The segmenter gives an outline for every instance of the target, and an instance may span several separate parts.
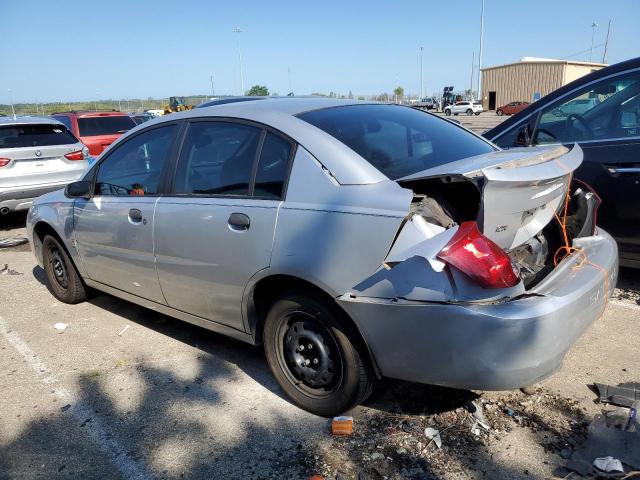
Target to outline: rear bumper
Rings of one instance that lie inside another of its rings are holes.
[[[27,187],[7,189],[0,189],[0,208],[7,208],[11,211],[26,210],[28,209],[36,198],[47,193],[58,190],[65,187],[68,182],[44,185],[40,185],[36,187]]]
[[[593,321],[600,317],[617,281],[618,266],[616,242],[601,229],[597,236],[576,239],[574,245],[582,249],[588,261],[576,269],[581,259],[577,256],[566,259],[541,283],[521,297],[496,304],[449,304],[342,296],[339,301],[359,327],[382,375],[417,382],[461,388],[484,390],[506,390],[534,384],[558,370],[567,351]]]

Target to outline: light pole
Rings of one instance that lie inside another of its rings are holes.
[[[592,30],[592,35],[590,53],[589,62],[593,61],[592,60],[592,57],[594,45],[594,40],[595,30],[598,26],[599,25],[595,22],[593,22],[591,26]]]
[[[420,48],[420,100],[421,102],[424,97],[424,91],[423,72],[423,54],[424,48],[422,45]]]
[[[14,121],[15,119],[16,121],[16,114],[15,112],[13,98],[11,89],[8,89],[8,90],[10,97],[11,107]]]
[[[95,111],[99,110],[97,108],[97,101],[99,94],[99,92],[96,92],[96,97],[94,101],[94,109]]]
[[[292,88],[291,77],[291,72],[290,68],[287,69],[288,75],[288,80],[289,92],[287,93],[291,93],[293,92]]]
[[[479,53],[477,81],[478,96],[478,100],[482,103],[481,78],[482,53],[483,43],[483,34],[484,12],[484,8],[485,2],[482,0],[481,16]]]
[[[236,26],[233,31],[234,32],[238,34],[237,39],[237,48],[239,65],[240,79],[240,90],[241,90],[240,94],[242,97],[244,93],[243,74],[242,61],[240,46],[240,35],[238,35],[242,32],[240,28]]]
[[[212,100],[213,98],[214,96],[215,98],[214,87],[213,74],[212,76],[211,74],[210,78],[212,93]]]

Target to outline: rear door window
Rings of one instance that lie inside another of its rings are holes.
[[[67,129],[64,125],[52,124],[26,124],[24,125],[16,125],[0,126],[0,148],[14,148],[44,146],[76,144],[78,141]]]
[[[389,178],[395,180],[424,170],[468,157],[495,151],[492,145],[450,122],[425,112],[413,108],[394,105],[382,105],[371,104],[343,106],[310,111],[297,115],[303,120],[319,128],[342,142],[379,170]]]
[[[80,136],[95,136],[104,135],[121,134],[135,127],[136,123],[128,116],[124,115],[119,115],[115,116],[83,117],[78,118],[78,126]]]
[[[287,177],[292,148],[292,144],[290,142],[276,134],[268,132],[262,148],[257,168],[254,190],[254,197],[277,199],[281,198],[286,177]]]
[[[245,196],[249,195],[252,175],[260,139],[263,132],[261,128],[246,124],[214,121],[210,122],[193,122],[189,127],[181,151],[181,155],[176,175],[174,191],[178,194]]]

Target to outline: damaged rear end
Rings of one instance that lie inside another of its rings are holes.
[[[569,150],[564,147],[500,151],[462,160],[395,180],[414,194],[410,210],[379,270],[338,299],[360,327],[384,376],[457,387],[493,390],[515,388],[533,383],[555,372],[573,342],[603,311],[617,278],[617,247],[609,235],[595,227],[599,198],[589,187],[572,178],[583,157],[578,145]]]

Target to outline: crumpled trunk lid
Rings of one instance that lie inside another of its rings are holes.
[[[508,251],[524,243],[539,233],[553,218],[563,201],[570,186],[571,175],[581,164],[583,156],[580,146],[576,145],[570,150],[563,146],[549,147],[512,149],[469,158],[418,173],[398,180],[399,183],[437,177],[460,176],[467,178],[476,184],[481,192],[481,202],[477,222],[483,234],[502,248]]]

